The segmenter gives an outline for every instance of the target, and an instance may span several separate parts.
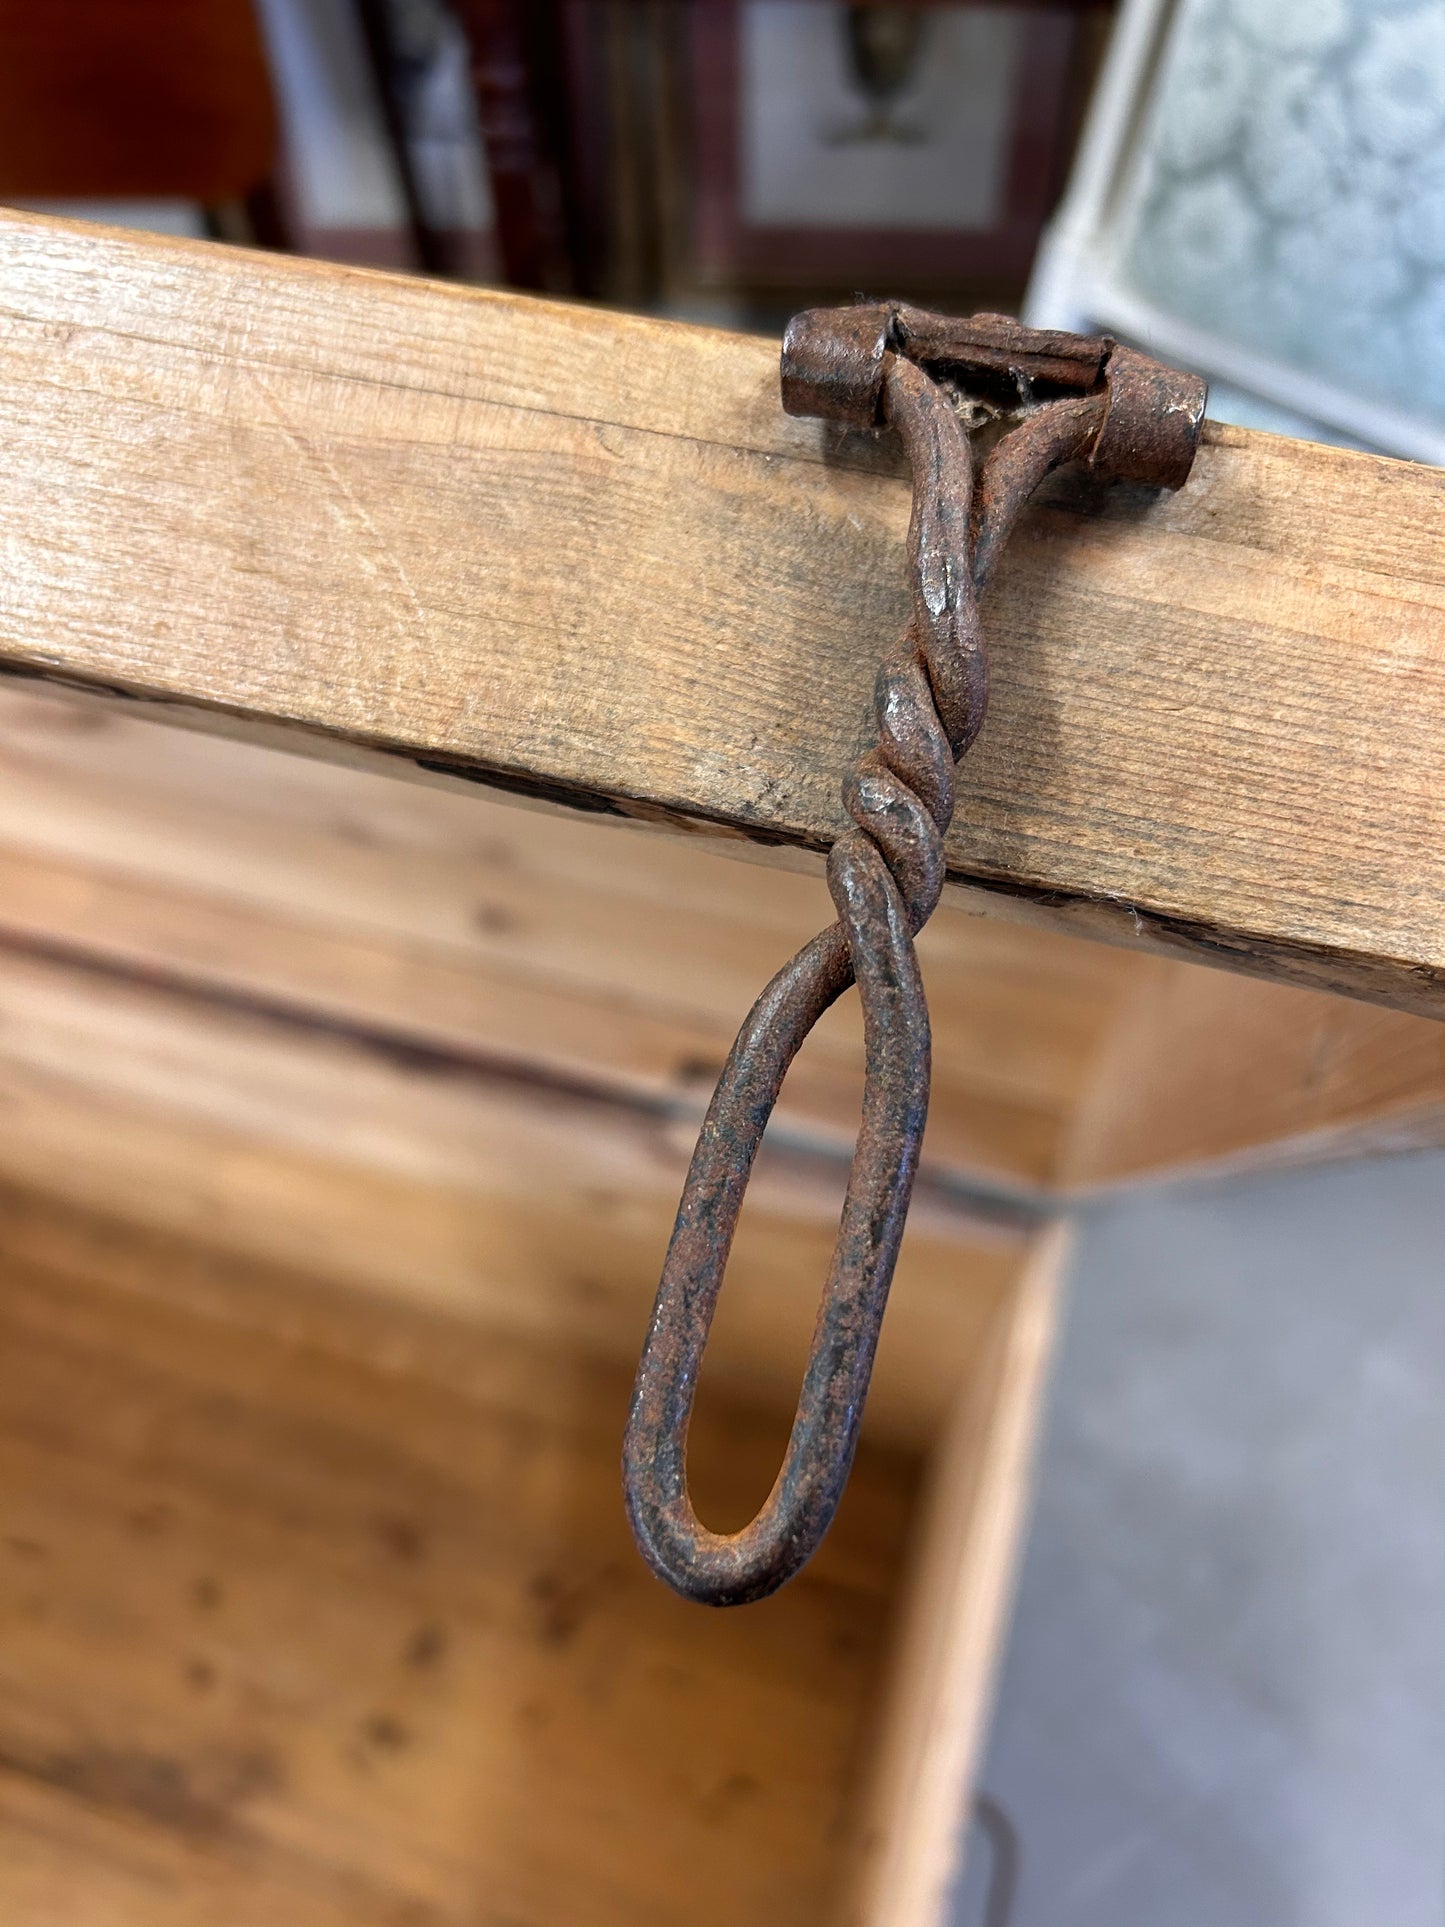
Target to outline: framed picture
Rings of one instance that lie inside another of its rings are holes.
[[[688,9],[687,90],[692,149],[692,195],[684,226],[691,279],[703,286],[927,287],[1024,276],[1065,170],[1071,133],[1072,76],[1080,13],[1074,7],[1007,4],[846,6],[827,0],[694,0]]]

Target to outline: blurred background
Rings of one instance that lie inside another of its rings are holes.
[[[1059,194],[1113,10],[1105,4],[923,7],[600,0],[147,0],[121,8],[68,1],[43,19],[9,6],[0,157],[0,190],[12,199],[125,200],[128,215],[346,261],[446,274],[769,327],[805,297],[882,281],[905,292],[1019,305],[1044,218]]]
[[[0,4],[0,201],[103,220],[615,304],[738,328],[772,330],[796,307],[861,291],[1018,312],[1043,325],[1108,328],[1210,376],[1216,417],[1445,462],[1445,0],[1079,0],[1079,4],[835,5],[826,0],[77,0]],[[957,1917],[959,1927],[1214,1927],[1438,1923],[1445,1915],[1445,1425],[1440,1413],[1442,1163],[1419,1157],[1113,1202],[1086,1222],[1019,1613],[1003,1684]]]
[[[1215,382],[1215,415],[1441,461],[1445,441],[1445,6],[1434,0],[1012,0],[1002,4],[839,5],[825,0],[126,0],[63,0],[42,10],[0,4],[0,198],[295,251],[328,259],[486,281],[768,331],[808,301],[882,291],[964,309],[992,305],[1046,325],[1106,327],[1199,368]]]

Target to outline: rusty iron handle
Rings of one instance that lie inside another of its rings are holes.
[[[848,1477],[919,1156],[930,1083],[930,1022],[912,938],[936,907],[944,879],[944,836],[953,815],[955,764],[979,733],[988,695],[977,599],[1026,500],[1050,470],[1081,459],[1103,475],[1177,488],[1189,473],[1204,412],[1204,385],[1104,338],[1045,333],[990,314],[957,321],[892,302],[802,313],[788,327],[782,355],[783,407],[857,429],[895,429],[913,475],[910,622],[880,668],[873,698],[877,740],[843,779],[843,803],[853,823],[832,845],[826,873],[838,918],[773,978],[747,1017],[722,1072],[690,1165],[637,1375],[622,1456],[627,1509],[639,1548],[654,1572],[686,1598],[721,1607],[764,1598],[797,1573],[827,1532]],[[855,981],[861,994],[866,1070],[862,1116],[836,1243],[788,1445],[774,1487],[753,1522],[735,1534],[711,1533],[696,1517],[687,1488],[687,1436],[697,1379],[751,1167],[789,1065],[818,1018]],[[1004,426],[981,462],[975,450]]]

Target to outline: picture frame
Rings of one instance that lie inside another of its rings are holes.
[[[897,109],[912,153],[866,131],[870,103],[861,95],[852,103],[861,128],[850,154],[848,133],[835,131],[847,102],[842,35],[846,15],[866,12],[820,0],[695,0],[687,10],[686,87],[693,150],[687,276],[701,287],[951,287],[962,283],[1023,281],[1068,165],[1081,13],[1073,6],[942,4],[875,11],[916,14],[924,42],[930,33],[955,70],[931,88],[925,73],[896,87]],[[768,86],[775,72],[780,85],[814,95],[811,127],[808,100],[793,118],[750,111],[749,93]],[[983,56],[987,68],[969,85],[969,52]],[[850,191],[860,203],[856,219],[846,209]],[[993,175],[980,194],[978,173]]]

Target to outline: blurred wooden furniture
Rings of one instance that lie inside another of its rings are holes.
[[[730,300],[754,312],[801,307],[830,287],[843,300],[859,285],[956,300],[964,287],[973,306],[1017,300],[1045,217],[1059,191],[1112,11],[1112,0],[1023,0],[1005,8],[921,0],[906,5],[777,7],[760,0],[449,0],[467,35],[495,212],[501,276],[511,286],[644,306]],[[396,95],[398,19],[382,0],[363,0],[382,89]],[[784,206],[762,205],[754,190],[760,170],[798,190]],[[869,209],[859,214],[856,168],[874,181]],[[444,260],[421,220],[420,252]]]
[[[479,1912],[569,1927],[770,1919],[925,1927],[944,1911],[1024,1498],[1069,1195],[1163,1173],[1445,1139],[1440,705],[1438,476],[1403,465],[1219,431],[1176,502],[1058,490],[1032,514],[992,603],[996,699],[950,842],[951,896],[924,937],[938,1063],[923,1181],[895,1291],[855,1485],[817,1566],[763,1607],[706,1615],[658,1589],[627,1546],[615,1466],[627,1385],[698,1111],[757,982],[826,916],[818,866],[879,646],[899,618],[907,489],[884,448],[835,444],[779,413],[769,344],[355,271],[0,216],[0,1142],[0,1622],[0,1914],[79,1927],[470,1922]],[[860,1081],[860,1044],[843,1010],[810,1043],[789,1083],[741,1232],[700,1404],[697,1477],[719,1524],[748,1511],[777,1463],[831,1234]]]
[[[218,208],[246,204],[268,243],[275,244],[277,217],[269,190],[276,139],[275,115],[264,53],[251,0],[51,0],[39,7],[15,0],[0,2],[0,201],[178,199]]]

